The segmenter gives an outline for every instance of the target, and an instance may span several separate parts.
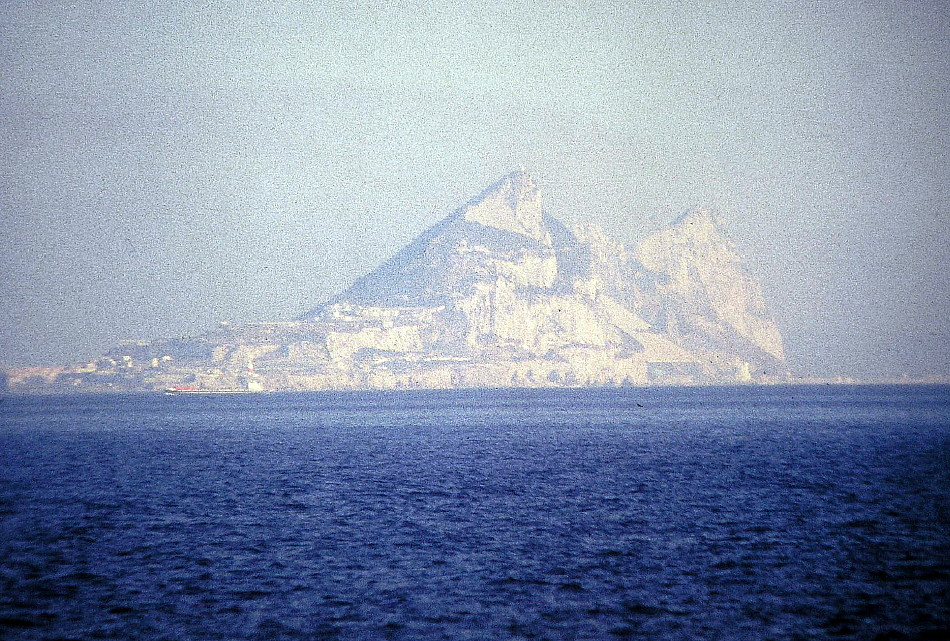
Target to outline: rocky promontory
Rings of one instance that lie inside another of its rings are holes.
[[[731,383],[784,380],[788,375],[781,335],[766,306],[762,292],[715,216],[703,210],[690,212],[631,248],[612,240],[597,227],[568,227],[544,212],[541,190],[523,170],[507,175],[345,290],[292,322],[223,325],[197,338],[122,344],[91,363],[31,377],[8,376],[11,391],[60,391],[151,390],[186,384],[201,389],[246,388],[280,390],[589,386]]]

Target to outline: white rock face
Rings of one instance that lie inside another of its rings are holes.
[[[464,208],[462,215],[465,221],[476,223],[486,226],[523,235],[533,239],[544,245],[550,245],[551,238],[543,229],[541,192],[530,177],[522,171],[517,171],[505,177],[485,193],[480,200]]]
[[[657,288],[667,303],[667,309],[678,316],[692,331],[723,336],[733,333],[778,361],[784,361],[785,355],[781,334],[768,314],[760,286],[744,267],[734,245],[728,241],[721,230],[721,223],[707,211],[699,210],[685,215],[670,227],[648,237],[637,246],[635,256],[646,269],[667,277],[669,282]]]
[[[543,214],[541,192],[528,175],[515,171],[424,234],[391,259],[325,306],[304,317],[317,323],[339,318],[341,306],[353,314],[347,327],[335,328],[326,346],[345,361],[364,348],[413,354],[411,365],[403,358],[376,362],[374,371],[413,370],[418,378],[438,370],[438,380],[454,380],[453,385],[575,385],[668,382],[742,381],[771,372],[774,377],[785,371],[781,336],[766,311],[760,289],[711,213],[692,212],[630,250],[591,225],[571,230]],[[401,309],[412,330],[400,333],[400,341],[365,325]]]
[[[406,353],[421,351],[422,344],[417,326],[410,325],[391,328],[363,327],[355,331],[336,331],[328,332],[326,336],[326,346],[331,360],[337,363],[345,363],[361,350],[366,349]]]
[[[191,341],[156,341],[154,345],[137,348],[136,361],[166,358],[139,387],[158,387],[213,376],[218,386],[239,384],[253,362],[255,382],[269,389],[314,389],[585,386],[712,383],[781,379],[786,372],[781,334],[768,314],[761,290],[712,214],[694,211],[629,249],[592,226],[569,229],[543,212],[541,191],[524,171],[506,176],[467,205],[454,212],[339,295],[293,322],[224,327]]]

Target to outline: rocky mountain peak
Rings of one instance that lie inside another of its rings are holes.
[[[762,290],[716,217],[706,210],[691,211],[629,248],[591,224],[569,227],[542,212],[541,190],[523,169],[506,176],[436,224],[335,297],[291,322],[227,326],[193,339],[167,339],[117,348],[92,366],[75,369],[54,382],[63,389],[142,390],[184,385],[206,390],[252,389],[286,390],[581,386],[725,383],[780,380],[787,374],[781,334],[766,308]]]
[[[705,209],[697,209],[686,212],[673,221],[670,225],[651,234],[640,242],[636,248],[637,257],[647,268],[655,272],[678,274],[678,279],[684,281],[691,280],[687,273],[691,263],[724,263],[738,262],[740,259],[725,230],[725,226],[719,217]]]
[[[589,223],[572,228],[543,213],[540,189],[523,169],[506,176],[437,223],[341,293],[291,322],[227,326],[190,340],[161,339],[148,344],[119,347],[90,368],[76,369],[54,383],[65,389],[139,390],[184,385],[213,390],[240,388],[280,390],[583,386],[719,383],[782,380],[787,372],[781,335],[767,310],[761,289],[716,217],[704,209],[690,212],[629,248]]]
[[[519,234],[535,240],[544,245],[551,245],[550,235],[544,228],[542,212],[542,195],[535,182],[522,168],[507,175],[489,188],[464,208],[461,213],[463,220],[489,227]]]
[[[681,215],[670,225],[670,229],[678,235],[694,240],[701,241],[725,240],[725,225],[719,217],[706,209],[695,209],[686,212]]]
[[[680,339],[683,344],[695,348],[701,341],[708,347],[732,350],[750,358],[748,348],[762,352],[771,362],[770,367],[785,360],[782,338],[766,307],[761,287],[748,270],[720,219],[709,211],[700,209],[685,213],[666,228],[653,233],[638,244],[635,250],[636,259],[651,272],[662,275],[665,282],[660,288],[666,300],[667,308],[682,319],[681,330],[693,336]]]

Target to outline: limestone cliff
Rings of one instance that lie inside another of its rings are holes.
[[[762,375],[782,376],[785,372],[781,335],[766,311],[760,289],[714,218],[706,212],[692,212],[629,250],[593,226],[571,230],[543,213],[542,193],[529,175],[519,171],[507,176],[416,239],[387,262],[329,302],[305,315],[302,320],[322,323],[343,313],[366,320],[382,309],[426,309],[432,320],[418,326],[421,345],[417,363],[455,357],[473,368],[537,359],[540,379],[550,381],[568,379],[583,384],[742,380]],[[499,385],[516,384],[517,374],[493,382]],[[465,378],[462,365],[455,365],[455,380]]]
[[[631,248],[612,240],[596,227],[569,228],[544,213],[541,191],[527,173],[518,170],[502,179],[418,237],[381,266],[326,303],[303,315],[297,322],[223,326],[199,338],[120,346],[98,361],[59,375],[58,384],[80,388],[95,386],[148,389],[184,382],[211,389],[251,384],[269,389],[312,389],[495,386],[573,386],[711,383],[774,379],[787,375],[781,335],[767,312],[761,290],[713,215],[703,211],[692,212]]]
[[[684,215],[668,228],[652,234],[637,245],[634,256],[647,270],[662,277],[656,286],[661,313],[656,322],[657,330],[668,334],[685,347],[696,350],[735,353],[767,370],[778,371],[784,369],[784,347],[780,333],[767,311],[761,288],[743,264],[734,245],[726,238],[720,221],[707,211],[699,210]]]

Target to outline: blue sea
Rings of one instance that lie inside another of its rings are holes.
[[[7,398],[0,404],[0,639],[242,640],[247,639],[407,640],[598,639],[689,640],[950,639],[950,388],[917,386],[799,386],[717,388],[277,394],[217,397],[114,396]]]

